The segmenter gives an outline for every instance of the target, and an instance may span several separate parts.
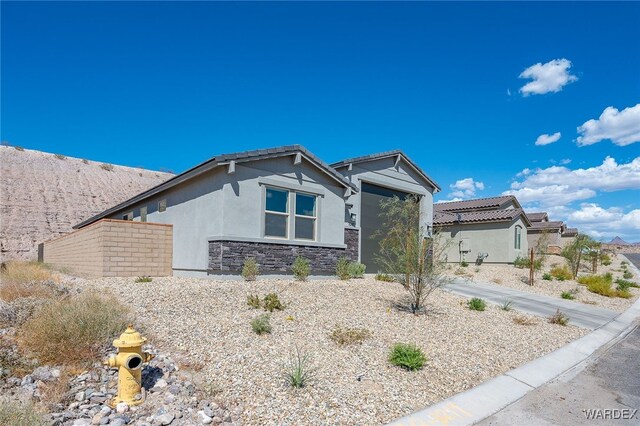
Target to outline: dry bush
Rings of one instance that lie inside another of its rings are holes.
[[[46,423],[43,419],[41,414],[30,404],[19,404],[14,402],[4,401],[0,401],[0,425],[23,426],[36,426],[45,425]]]
[[[337,344],[342,345],[361,344],[363,341],[371,336],[371,332],[369,330],[362,328],[343,328],[339,326],[336,326],[328,337]]]
[[[59,282],[58,276],[52,273],[43,263],[36,262],[10,261],[3,264],[0,270],[0,298],[6,301],[12,301],[19,298],[32,297],[38,297],[42,298],[51,297],[55,294],[53,287],[46,283]]]
[[[519,325],[525,325],[527,326],[534,325],[538,322],[532,318],[526,316],[520,315],[513,317],[513,322]]]
[[[99,167],[104,170],[107,171],[112,171],[114,170],[114,166],[112,164],[106,163],[101,163]]]
[[[560,325],[565,326],[567,325],[569,321],[569,317],[563,313],[560,309],[557,309],[556,313],[548,318],[548,322],[552,324],[556,324]]]
[[[101,353],[105,347],[125,329],[127,324],[131,322],[130,310],[119,302],[113,297],[90,292],[86,292],[77,296],[49,303],[40,308],[21,328],[21,342],[24,347],[34,352],[41,362],[62,365],[78,366],[94,361]]]
[[[15,343],[15,339],[8,335],[0,336],[0,380],[3,376],[12,377],[22,377],[32,371],[36,367],[36,362],[25,357],[19,350]]]
[[[61,373],[59,378],[42,383],[38,388],[40,395],[40,406],[48,411],[55,410],[55,406],[58,404],[63,404],[67,405],[69,397],[68,392],[70,387],[69,385],[71,374],[67,369],[61,369]]]

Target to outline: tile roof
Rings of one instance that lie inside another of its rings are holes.
[[[434,226],[445,226],[459,223],[462,224],[476,223],[493,222],[500,222],[511,221],[522,215],[526,225],[530,225],[529,221],[521,208],[514,209],[494,210],[471,212],[462,212],[434,211]]]
[[[346,159],[331,164],[332,167],[337,168],[345,167],[352,163],[356,163],[372,161],[374,160],[391,157],[399,155],[417,172],[438,191],[441,190],[440,186],[432,179],[414,162],[401,150],[393,150],[384,152]]]
[[[562,221],[550,221],[546,222],[533,222],[530,229],[533,230],[538,230],[557,229],[561,229],[565,226],[564,225]]]
[[[576,228],[566,228],[564,232],[563,231],[562,236],[572,237],[573,236],[577,236],[578,234],[578,229]]]
[[[509,195],[507,196],[501,196],[460,201],[446,202],[442,202],[434,204],[434,210],[439,211],[467,211],[481,209],[493,208],[497,209],[509,202],[513,202],[517,208],[521,208],[520,204],[514,196]]]
[[[531,221],[532,222],[540,222],[546,220],[544,219],[548,220],[548,214],[545,212],[526,212],[526,214]]]
[[[273,148],[254,150],[220,155],[213,157],[206,161],[193,167],[150,189],[139,194],[128,200],[102,212],[72,227],[75,229],[81,228],[108,216],[129,206],[137,203],[213,169],[219,166],[229,164],[230,161],[237,161],[241,162],[259,160],[278,157],[300,153],[306,157],[310,162],[323,171],[336,181],[346,188],[350,188],[357,192],[358,188],[345,177],[301,145],[291,145]]]

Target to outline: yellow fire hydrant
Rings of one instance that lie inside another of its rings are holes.
[[[147,340],[130,325],[119,338],[113,341],[113,346],[118,349],[118,354],[113,354],[103,363],[109,367],[118,368],[118,393],[108,404],[114,408],[118,403],[123,402],[129,405],[138,405],[144,402],[144,396],[141,385],[141,376],[142,364],[148,362],[153,359],[153,355],[142,351],[142,346]]]

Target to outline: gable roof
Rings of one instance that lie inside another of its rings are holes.
[[[561,221],[549,221],[547,222],[533,222],[530,229],[534,231],[552,230],[553,229],[561,230],[565,228],[565,224]]]
[[[548,214],[545,212],[534,212],[530,213],[528,212],[526,213],[531,222],[537,222],[548,221]]]
[[[571,237],[579,235],[578,234],[578,229],[576,228],[566,228],[562,235],[563,236]]]
[[[526,226],[530,226],[531,223],[521,208],[513,208],[515,209],[494,210],[463,212],[435,211],[433,222],[434,226],[444,226],[456,224],[487,223],[490,222],[510,222],[521,216]]]
[[[218,155],[175,176],[168,180],[94,216],[74,226],[74,229],[82,228],[96,221],[160,193],[220,166],[227,165],[232,161],[240,163],[292,155],[300,153],[308,161],[343,187],[352,189],[357,192],[358,188],[345,177],[301,145],[295,145],[283,146],[274,148],[254,150],[227,154]]]
[[[521,209],[521,205],[515,197],[511,195],[506,196],[501,196],[460,201],[444,202],[434,203],[434,211],[445,211],[456,212],[471,211],[481,209],[499,209],[510,202],[513,202],[517,209]]]
[[[346,159],[331,164],[331,166],[337,169],[339,168],[346,167],[350,164],[374,161],[380,159],[399,156],[416,172],[432,186],[437,192],[441,191],[440,186],[433,180],[414,162],[401,150],[393,150],[384,152]]]

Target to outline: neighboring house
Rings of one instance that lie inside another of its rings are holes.
[[[574,241],[578,234],[579,233],[577,228],[565,228],[563,233],[561,235],[560,241],[561,247],[565,247],[565,246],[570,244]]]
[[[574,228],[567,228],[565,224],[561,221],[550,221],[547,212],[536,212],[532,213],[526,213],[533,225],[528,229],[528,237],[529,246],[542,249],[547,253],[554,254],[559,254],[564,246],[571,243],[578,234],[578,229]]]
[[[423,222],[428,227],[432,226],[432,194],[440,188],[400,151],[348,160],[331,167],[299,144],[271,149],[258,150],[217,156],[75,226],[79,230],[104,218],[173,224],[173,274],[201,276],[239,273],[246,258],[256,258],[262,274],[288,274],[295,258],[300,255],[310,260],[313,274],[334,274],[336,261],[342,256],[368,264],[368,272],[376,272],[370,253],[376,249],[376,242],[369,238],[371,216],[377,206],[372,200],[393,193],[414,193],[422,196]]]
[[[464,261],[471,262],[482,261],[490,263],[511,263],[518,257],[525,257],[528,251],[527,230],[531,223],[517,199],[512,196],[495,197],[453,202],[442,202],[434,205],[434,227],[440,232],[440,241],[447,246],[444,252],[444,256],[448,262],[459,262]]]
[[[418,196],[420,204],[420,225],[426,237],[430,237],[432,232],[433,216],[433,193],[440,191],[440,187],[416,164],[401,151],[397,150],[387,152],[343,160],[331,165],[349,180],[359,190],[349,196],[347,202],[347,213],[349,224],[360,231],[360,261],[367,266],[367,271],[373,274],[383,270],[377,259],[381,236],[379,232],[382,224],[381,211],[381,201],[396,196],[402,199],[408,195]]]

